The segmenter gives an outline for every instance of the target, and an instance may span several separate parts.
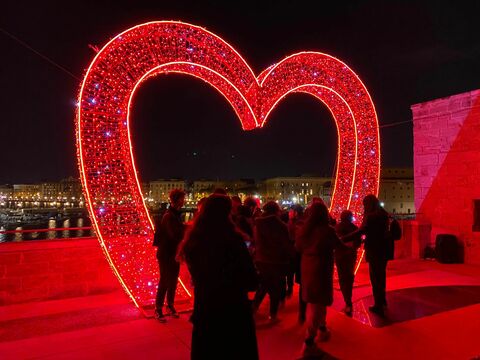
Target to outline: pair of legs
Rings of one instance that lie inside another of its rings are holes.
[[[386,304],[386,275],[387,259],[373,259],[369,261],[369,269],[370,281],[372,286],[372,290],[374,299],[374,308],[378,309],[382,309]]]
[[[338,274],[340,288],[345,302],[346,306],[352,308],[352,296],[354,280],[354,272],[357,255],[356,251],[352,250],[340,256],[336,257],[337,274]]]
[[[327,308],[325,305],[318,303],[308,303],[307,308],[307,336],[305,341],[306,345],[310,346],[314,344],[314,340],[319,330],[320,330],[322,336],[322,340],[327,340],[328,331],[326,327],[326,320]]]
[[[159,262],[160,276],[157,293],[156,300],[156,310],[161,313],[165,301],[165,297],[167,297],[167,304],[169,308],[174,309],[174,302],[177,285],[178,281],[178,277],[180,268],[180,264],[176,262],[174,258],[167,258],[157,257]]]
[[[279,264],[257,263],[257,268],[260,274],[260,284],[253,301],[253,305],[254,309],[258,309],[266,294],[268,294],[270,299],[270,317],[275,318],[277,314],[280,300],[282,295],[282,288],[285,284],[285,265]]]

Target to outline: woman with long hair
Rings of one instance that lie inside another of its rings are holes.
[[[317,202],[312,204],[309,209],[308,216],[296,240],[296,248],[301,254],[301,284],[302,298],[307,304],[307,336],[305,340],[306,349],[310,348],[315,344],[315,340],[318,330],[320,330],[320,341],[327,341],[330,336],[330,332],[327,328],[326,321],[327,306],[330,306],[333,302],[333,281],[334,249],[346,247],[336,235],[334,228],[329,225],[329,213],[327,208],[324,203]]]
[[[191,359],[217,359],[221,358],[254,360],[258,358],[257,342],[251,304],[248,298],[248,292],[256,290],[257,286],[257,275],[242,234],[237,231],[230,217],[231,209],[231,201],[229,197],[221,194],[212,194],[205,202],[192,227],[183,240],[179,253],[179,258],[185,260],[192,277],[194,288],[194,310],[191,318],[193,325],[191,353]]]

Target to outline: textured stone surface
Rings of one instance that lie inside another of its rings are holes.
[[[413,115],[414,127],[414,148],[415,204],[418,214],[417,220],[432,224],[431,239],[432,243],[438,233],[450,233],[458,236],[465,247],[465,261],[471,263],[480,263],[480,233],[472,232],[473,218],[473,200],[480,199],[480,139],[478,135],[480,130],[480,89],[411,106]]]
[[[118,290],[119,284],[112,272],[95,237],[86,239],[48,240],[13,243],[5,243],[0,245],[0,305],[69,297],[103,293]]]

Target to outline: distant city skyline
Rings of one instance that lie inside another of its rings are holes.
[[[175,178],[155,180],[141,183],[144,200],[148,207],[153,209],[169,202],[169,192],[173,189],[181,189],[187,192],[186,207],[195,206],[200,199],[207,196],[217,188],[222,188],[230,195],[238,195],[244,198],[248,196],[255,196],[264,201],[276,200],[283,206],[289,206],[295,203],[306,205],[315,197],[321,197],[326,203],[330,203],[332,192],[332,177],[304,176],[279,176],[261,180],[245,179],[200,179],[190,180]],[[80,181],[71,177],[57,182],[49,182],[33,184],[15,184],[8,186],[0,184],[0,208],[20,209],[24,206],[37,208],[48,207],[83,207],[84,203]],[[387,211],[397,213],[414,214],[414,200],[413,168],[383,168],[381,174],[378,197]]]

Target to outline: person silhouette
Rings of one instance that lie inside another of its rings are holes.
[[[389,219],[388,214],[383,208],[375,195],[371,194],[363,198],[364,214],[362,224],[360,230],[365,236],[365,244],[364,244],[366,259],[369,265],[369,273],[374,301],[374,305],[369,307],[370,311],[382,316],[384,315],[384,308],[387,304],[386,299],[386,270],[388,261],[389,243]]]
[[[352,293],[355,275],[354,273],[357,256],[357,250],[361,243],[361,234],[358,233],[356,237],[351,237],[345,243],[348,247],[340,249],[340,248],[335,251],[335,260],[340,287],[344,299],[345,305],[343,311],[349,316],[351,316],[353,311],[352,302]],[[340,220],[335,227],[335,231],[340,238],[352,233],[358,230],[358,227],[353,222],[353,213],[348,210],[344,210],[340,216]]]
[[[288,229],[287,225],[280,219],[280,209],[278,204],[274,201],[269,201],[264,206],[262,215],[256,218],[254,232],[255,259],[255,263],[260,275],[260,285],[253,301],[254,311],[257,311],[266,294],[269,293],[270,303],[270,321],[275,322],[277,318],[278,307],[282,298],[282,294],[288,267],[294,256],[294,247],[290,240]]]
[[[174,317],[179,317],[174,305],[175,296],[178,280],[180,265],[175,259],[178,247],[184,235],[185,227],[181,219],[180,209],[183,207],[185,199],[185,191],[178,189],[173,189],[169,194],[170,206],[161,218],[160,224],[158,224],[154,237],[153,246],[157,246],[157,259],[159,263],[160,277],[157,292],[155,306],[155,317],[162,322],[166,321],[165,315],[163,311],[165,296],[167,297],[167,307],[170,313]]]
[[[298,235],[295,245],[296,249],[301,253],[301,284],[302,298],[307,304],[307,336],[305,340],[305,349],[311,348],[314,344],[314,340],[317,334],[320,329],[320,341],[326,341],[331,336],[326,324],[327,307],[333,303],[333,283],[334,249],[347,247],[338,238],[333,227],[329,225],[330,219],[328,210],[324,203],[316,202],[311,205],[305,222]]]
[[[207,198],[202,210],[187,233],[179,248],[178,258],[185,261],[191,274],[194,288],[194,309],[191,318],[193,325],[191,355],[192,360],[215,359],[258,360],[258,350],[251,304],[248,298],[248,292],[256,290],[258,283],[256,271],[244,240],[244,235],[237,230],[231,219],[231,201],[229,197],[221,194],[212,194]]]

